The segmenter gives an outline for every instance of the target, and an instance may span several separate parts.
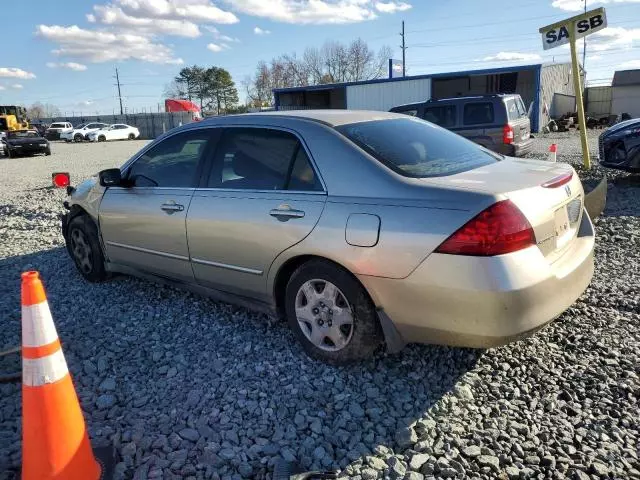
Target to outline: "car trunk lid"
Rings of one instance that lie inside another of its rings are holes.
[[[534,231],[538,248],[551,263],[561,256],[575,238],[583,213],[584,193],[582,185],[576,173],[570,165],[540,161],[507,158],[502,161],[450,176],[426,178],[422,182],[461,189],[468,189],[492,194],[499,199],[508,198],[519,208],[529,221]]]

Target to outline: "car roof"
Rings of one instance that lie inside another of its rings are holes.
[[[335,127],[340,125],[370,121],[400,118],[407,118],[403,115],[394,113],[378,111],[354,110],[325,109],[323,110],[299,110],[266,112],[252,113],[219,117],[211,117],[197,123],[233,123],[233,119],[238,117],[247,118],[253,118],[265,120],[272,119],[284,119],[284,118],[314,121]]]
[[[427,100],[427,103],[448,102],[456,101],[479,100],[486,100],[496,98],[510,98],[515,97],[520,95],[518,94],[489,94],[485,95],[480,95],[460,97],[454,97],[434,99]]]

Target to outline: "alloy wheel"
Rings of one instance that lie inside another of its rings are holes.
[[[91,273],[93,266],[92,259],[92,252],[87,237],[81,230],[76,228],[71,231],[70,240],[72,253],[77,265],[84,274],[88,274]]]

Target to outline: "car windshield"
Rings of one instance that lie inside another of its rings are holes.
[[[84,128],[87,124],[81,124],[75,127],[73,128],[77,129],[81,129]]]
[[[11,131],[13,132],[8,132],[8,137],[11,138],[35,138],[39,137],[38,133],[35,131]]]
[[[469,170],[498,161],[501,157],[480,147],[456,134],[425,121],[413,118],[380,120],[343,125],[335,128],[341,133],[379,161],[396,172],[404,176],[421,178],[451,175]]]

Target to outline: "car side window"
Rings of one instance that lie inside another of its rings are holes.
[[[456,106],[453,105],[443,106],[426,107],[424,113],[424,120],[425,120],[445,128],[451,127],[455,127],[456,123]]]
[[[288,190],[301,191],[322,191],[322,186],[312,167],[311,162],[304,148],[300,144],[297,153],[295,157],[289,181],[287,187]]]
[[[208,188],[220,188],[262,190],[282,190],[288,188],[294,190],[312,191],[321,188],[308,158],[297,137],[290,133],[279,130],[264,128],[239,128],[227,128],[217,149],[216,158],[207,183]]]
[[[469,103],[464,106],[463,117],[463,121],[464,125],[476,125],[489,124],[494,122],[494,111],[493,104],[489,102],[480,102],[476,103]]]
[[[198,165],[203,159],[207,146],[213,135],[211,129],[199,129],[176,134],[162,141],[150,149],[134,162],[126,177],[136,187],[154,187],[187,188],[195,187],[197,182],[196,175]]]

